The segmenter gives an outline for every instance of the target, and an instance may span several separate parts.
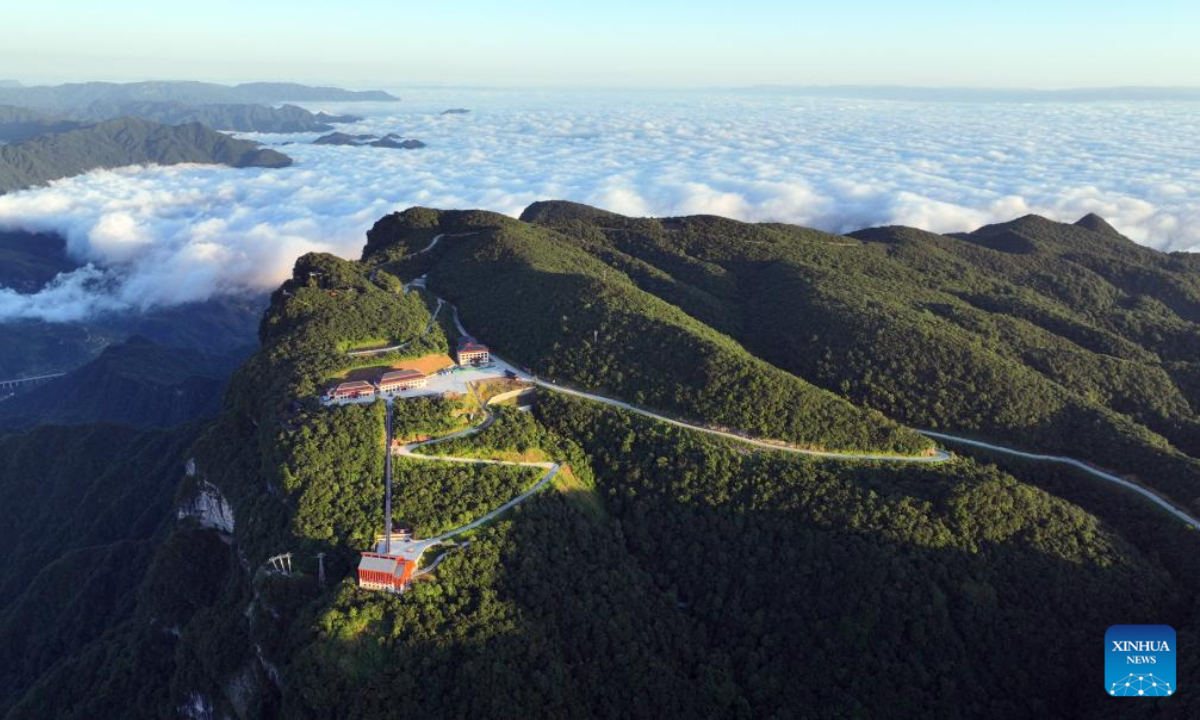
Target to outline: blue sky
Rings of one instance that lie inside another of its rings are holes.
[[[35,3],[21,0],[4,9],[5,41],[0,46],[0,76],[46,82],[89,79],[193,78],[220,81],[291,79],[358,86],[433,83],[513,85],[690,86],[766,84],[883,84],[1045,88],[1130,85],[1200,85],[1200,45],[1193,36],[1200,26],[1200,2],[1190,1],[1024,0],[990,3],[955,0],[824,0],[818,3],[777,0],[640,0],[609,0],[584,5],[562,0],[460,0],[418,3],[371,0],[351,4],[297,0],[210,1],[186,4],[144,0],[50,0]]]

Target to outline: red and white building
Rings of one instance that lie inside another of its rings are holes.
[[[428,382],[427,376],[417,370],[401,369],[385,373],[380,379],[378,383],[379,390],[385,393],[426,387]]]
[[[456,351],[458,364],[462,366],[487,364],[490,360],[490,352],[487,346],[480,344],[469,338],[462,338],[459,343]]]
[[[393,592],[401,592],[410,580],[416,568],[416,562],[402,557],[386,555],[377,553],[363,552],[358,569],[358,586],[363,589]]]
[[[349,399],[370,396],[375,394],[375,388],[371,383],[364,381],[350,381],[341,383],[329,391],[329,397],[334,400]]]

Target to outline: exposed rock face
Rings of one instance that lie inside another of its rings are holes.
[[[179,706],[178,711],[180,716],[192,720],[213,720],[214,716],[214,708],[212,702],[204,694],[196,692],[187,693],[185,704]]]
[[[206,480],[201,479],[196,483],[197,490],[195,496],[181,504],[177,512],[178,519],[195,518],[200,526],[231,535],[235,529],[235,520],[233,510],[218,488]],[[196,471],[194,459],[188,459],[186,466],[188,477],[195,477]]]
[[[249,661],[223,688],[225,695],[238,718],[248,718],[252,717],[253,701],[259,690],[259,682],[253,661]]]

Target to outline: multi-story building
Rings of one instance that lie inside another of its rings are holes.
[[[482,365],[490,362],[490,352],[487,346],[478,343],[469,337],[460,338],[456,353],[457,357],[457,361],[460,366],[477,365]]]
[[[350,399],[374,395],[375,393],[375,387],[370,383],[365,381],[357,380],[341,383],[329,391],[329,397],[334,400],[345,399]]]
[[[401,557],[368,552],[363,552],[357,572],[359,588],[395,592],[401,592],[412,577],[417,562]]]
[[[416,370],[406,369],[386,372],[380,379],[378,385],[380,391],[385,393],[426,387],[428,382],[426,375]]]

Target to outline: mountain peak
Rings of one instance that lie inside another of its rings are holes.
[[[1121,237],[1121,233],[1119,232],[1103,218],[1097,214],[1093,213],[1089,213],[1074,223],[1074,225],[1099,233],[1112,236]]]
[[[599,218],[614,217],[615,213],[580,203],[563,200],[550,200],[548,201],[537,201],[528,206],[519,217],[520,221],[535,224],[547,224],[557,221],[580,220],[589,221]]]

